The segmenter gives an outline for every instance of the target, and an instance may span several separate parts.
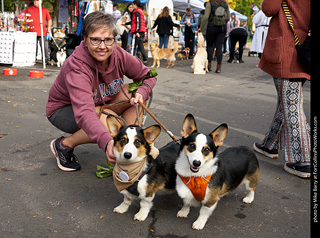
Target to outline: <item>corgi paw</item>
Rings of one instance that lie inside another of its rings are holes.
[[[121,203],[118,207],[114,208],[113,212],[116,213],[122,214],[126,212],[127,212],[127,211],[129,207],[130,206],[127,206],[122,204]]]
[[[135,214],[134,219],[134,220],[143,221],[147,218],[148,214],[148,213],[140,211],[139,212]]]
[[[183,218],[187,218],[190,210],[189,208],[182,208],[179,212],[178,210],[177,217]]]
[[[243,202],[248,204],[252,203],[252,202],[254,199],[254,192],[250,191],[252,192],[248,192],[250,193],[244,198],[243,197]]]
[[[198,230],[202,230],[204,227],[206,222],[201,221],[201,220],[198,219],[193,223],[192,228],[193,229]]]

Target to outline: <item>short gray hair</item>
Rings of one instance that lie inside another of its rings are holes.
[[[105,14],[104,12],[100,11],[96,11],[86,15],[83,22],[82,34],[86,37],[91,33],[95,31],[100,28],[107,28],[111,30],[114,36],[115,37],[116,37],[118,33],[116,25],[114,18],[111,14]]]

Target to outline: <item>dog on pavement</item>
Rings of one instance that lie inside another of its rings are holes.
[[[57,67],[61,67],[66,59],[66,49],[64,46],[62,49],[61,47],[58,51],[56,57],[57,55]]]
[[[123,202],[112,211],[122,214],[126,212],[134,199],[141,199],[139,212],[134,217],[135,220],[144,221],[147,217],[153,204],[153,200],[157,191],[163,189],[175,190],[176,175],[175,164],[180,146],[173,142],[158,150],[154,147],[153,143],[160,133],[161,129],[158,125],[151,126],[144,129],[137,126],[133,126],[123,127],[119,121],[113,115],[107,116],[107,122],[111,136],[114,138],[114,152],[116,159],[116,164],[113,171],[113,176],[115,184],[118,190],[124,197]]]
[[[209,217],[212,213],[221,197],[229,193],[235,189],[243,182],[248,190],[247,196],[243,199],[243,203],[251,203],[254,199],[254,192],[258,183],[259,173],[259,164],[256,156],[253,151],[246,147],[232,147],[228,148],[221,153],[217,155],[217,148],[222,145],[228,130],[227,124],[222,124],[208,135],[203,134],[198,132],[194,117],[189,113],[184,120],[181,132],[182,138],[181,145],[177,161],[175,167],[177,173],[176,188],[178,194],[183,200],[184,204],[181,210],[177,214],[178,217],[187,218],[191,206],[202,204],[199,216],[192,226],[193,229],[199,230],[203,229]]]
[[[175,61],[176,61],[175,54],[178,50],[178,46],[177,44],[173,44],[174,48],[158,48],[158,44],[154,43],[151,43],[150,45],[150,49],[153,59],[153,65],[150,67],[153,68],[157,65],[156,69],[160,67],[160,60],[166,57],[168,64],[167,68],[174,67]]]
[[[61,67],[66,59],[66,47],[62,47],[60,48],[59,46],[59,48],[55,50],[55,51],[50,54],[52,58],[50,62],[52,66],[55,64],[58,66],[56,67]]]
[[[194,74],[205,74],[210,71],[208,71],[208,67],[207,52],[205,47],[205,43],[203,35],[200,31],[198,34],[198,40],[197,42],[198,46],[196,54],[193,59],[193,65],[191,66]]]
[[[182,60],[186,59],[186,61],[189,57],[190,48],[188,47],[185,48],[177,54],[177,58],[181,59]]]

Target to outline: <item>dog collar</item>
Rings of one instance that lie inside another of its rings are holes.
[[[210,175],[206,177],[185,177],[178,174],[181,179],[183,182],[190,190],[197,201],[202,201],[205,197],[207,186],[212,176],[213,175]]]

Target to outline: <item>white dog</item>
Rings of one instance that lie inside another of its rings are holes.
[[[57,57],[57,67],[61,67],[66,59],[66,55],[65,48],[62,48],[59,50],[58,51],[56,55]]]
[[[193,59],[193,65],[191,66],[194,74],[204,74],[207,72],[209,72],[208,69],[207,50],[206,52],[204,37],[200,31],[198,34],[198,47],[197,52],[194,58]]]

